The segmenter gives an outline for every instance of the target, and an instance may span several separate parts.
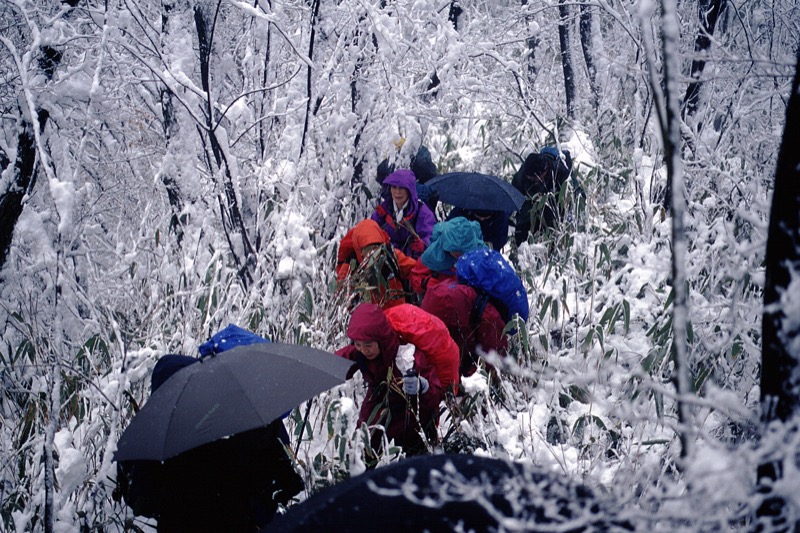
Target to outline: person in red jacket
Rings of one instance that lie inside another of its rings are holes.
[[[353,311],[347,330],[347,335],[352,344],[338,350],[337,355],[355,362],[367,385],[366,397],[361,407],[358,422],[373,426],[382,425],[388,439],[403,447],[407,455],[425,453],[428,448],[420,433],[424,433],[430,443],[437,441],[438,410],[442,395],[441,383],[432,364],[424,352],[418,349],[414,350],[413,356],[397,356],[401,347],[399,334],[395,331],[381,308],[374,304],[362,303]],[[381,432],[373,432],[372,449],[380,449]]]
[[[462,376],[470,376],[476,371],[479,354],[494,351],[504,357],[508,347],[507,339],[503,332],[506,324],[500,313],[491,302],[484,298],[472,287],[450,280],[429,287],[421,304],[422,309],[437,317],[445,323],[453,339],[460,348],[460,372]]]
[[[381,229],[375,221],[367,219],[354,226],[340,242],[337,257],[337,280],[340,285],[346,284],[350,290],[360,291],[366,296],[365,300],[378,305],[385,309],[415,299],[408,281],[416,261],[391,246],[388,233]],[[353,263],[357,268],[352,268]]]

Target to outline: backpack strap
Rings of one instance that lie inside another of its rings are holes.
[[[480,323],[482,315],[489,301],[489,295],[482,289],[473,287],[477,294],[470,313],[469,323],[472,330],[476,330]]]
[[[469,322],[470,330],[476,334],[480,325],[482,315],[490,299],[489,295],[482,289],[473,287],[477,294],[470,313]],[[473,365],[477,364],[478,360],[478,356],[470,351],[466,351],[463,355],[460,365],[460,371],[465,373]]]
[[[381,229],[385,230],[386,227],[391,227],[393,230],[396,227],[394,219],[391,213],[390,214],[381,203],[376,209],[377,213],[384,221],[381,225]]]

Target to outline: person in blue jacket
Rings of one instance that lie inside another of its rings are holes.
[[[280,504],[284,505],[304,488],[303,480],[295,471],[291,460],[285,451],[291,442],[281,419],[277,419],[266,426],[212,442],[185,452],[165,461],[127,461],[118,463],[118,489],[114,499],[122,497],[135,514],[157,519],[158,532],[255,532],[272,520]],[[178,354],[168,354],[159,359],[151,373],[151,392],[156,392],[174,373],[202,359]],[[236,333],[246,332],[250,339],[232,338],[230,325],[220,342],[213,341],[219,334],[206,343],[200,353],[217,354],[237,345],[268,341],[237,327]]]

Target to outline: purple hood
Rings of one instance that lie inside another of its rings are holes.
[[[390,174],[383,182],[383,188],[382,197],[386,200],[392,201],[389,186],[396,186],[404,188],[409,191],[410,198],[409,203],[416,209],[418,201],[418,197],[416,189],[416,179],[415,175],[411,170],[401,169]]]

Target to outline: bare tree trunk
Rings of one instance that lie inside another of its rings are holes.
[[[311,112],[312,92],[312,67],[310,62],[307,67],[307,71],[306,88],[307,92],[305,117],[303,131],[300,148],[300,156],[303,155],[310,117]],[[312,14],[310,25],[309,50],[308,55],[309,61],[313,61],[317,19],[319,14],[320,4],[320,0],[312,0],[311,10]],[[318,102],[315,109],[319,106]]]
[[[459,0],[451,0],[449,7],[448,18],[452,25],[455,31],[458,31],[458,25],[460,16],[463,12],[463,9],[460,4]]]
[[[683,104],[683,118],[694,116],[699,102],[699,95],[702,84],[701,77],[706,64],[705,55],[711,47],[711,39],[720,15],[726,7],[728,0],[699,0],[700,30],[696,38],[694,47],[695,57],[691,65],[690,75],[693,81],[688,85]]]
[[[5,189],[0,195],[0,272],[7,260],[16,224],[22,213],[24,199],[29,195],[35,185],[38,163],[35,125],[26,118],[26,113],[20,108],[18,120],[17,150],[14,156],[14,168],[12,176]],[[39,69],[48,81],[52,79],[62,59],[62,53],[53,47],[45,45],[40,48]],[[36,122],[38,122],[39,134],[43,133],[50,114],[46,110],[38,108],[36,112]],[[11,157],[2,155],[2,172],[4,175],[11,162]],[[30,72],[27,77],[33,77]]]
[[[662,46],[664,83],[663,112],[658,115],[660,119],[668,178],[671,184],[672,254],[673,329],[672,352],[675,367],[674,378],[678,398],[677,406],[682,459],[692,454],[693,441],[689,431],[691,424],[690,404],[685,400],[692,392],[688,357],[687,324],[689,319],[688,306],[688,285],[686,275],[687,246],[684,222],[686,204],[681,151],[680,113],[678,95],[678,80],[680,73],[678,49],[680,36],[676,0],[662,0]],[[660,87],[653,87],[654,93]]]
[[[177,243],[181,245],[183,237],[183,230],[181,216],[184,206],[183,194],[180,189],[178,177],[174,174],[179,171],[179,167],[174,163],[175,141],[179,128],[171,91],[163,84],[159,84],[159,98],[161,103],[162,119],[166,148],[166,154],[160,170],[160,178],[166,190],[169,203],[172,210],[172,215],[170,219],[170,229],[175,232]],[[161,46],[163,51],[171,35],[173,22],[170,18],[176,8],[176,0],[162,0],[162,32]]]
[[[762,430],[766,436],[768,426],[796,419],[800,406],[800,370],[796,345],[799,334],[796,325],[799,318],[797,310],[797,290],[791,289],[800,269],[800,220],[797,215],[800,210],[800,154],[795,147],[800,134],[800,54],[798,54],[794,80],[787,108],[784,134],[778,157],[769,227],[765,262],[766,266],[762,328],[761,412]],[[758,517],[787,527],[783,517],[786,502],[778,496],[767,496],[758,511]],[[781,463],[776,461],[762,464],[758,469],[759,482],[768,494],[770,485],[783,477]],[[789,460],[794,461],[794,456],[790,454]]]
[[[569,9],[565,0],[560,0],[558,5],[559,11],[559,21],[558,28],[562,68],[564,77],[564,81],[566,105],[566,114],[569,119],[574,119],[575,93],[576,92],[573,67],[571,55],[569,47],[569,30],[568,25]]]
[[[362,133],[366,123],[362,119],[353,140],[353,175],[351,181],[353,186],[364,183],[363,171],[364,163],[363,157],[359,155],[360,146]],[[362,59],[359,59],[354,70],[353,77],[351,81],[351,110],[358,116],[357,110],[360,102],[360,94],[358,86],[358,80],[362,65]]]
[[[195,24],[197,33],[202,87],[206,95],[205,108],[204,112],[206,121],[204,133],[213,156],[213,162],[209,161],[210,168],[215,176],[219,175],[222,182],[223,194],[219,196],[220,213],[232,256],[239,270],[239,279],[245,290],[252,282],[250,268],[255,262],[255,252],[246,232],[234,186],[230,163],[227,159],[227,152],[223,149],[217,136],[218,118],[212,102],[210,72],[210,62],[213,40],[214,23],[209,23],[202,5],[198,4],[194,6]],[[241,243],[242,258],[238,255],[233,239],[238,232]],[[217,16],[221,2],[218,2],[214,19]]]
[[[580,4],[580,37],[584,60],[587,68],[587,73],[592,95],[592,106],[596,114],[599,107],[600,94],[597,82],[597,76],[593,53],[593,27],[592,6],[588,4]]]
[[[539,38],[535,35],[532,34],[527,37],[525,42],[526,46],[525,54],[526,62],[527,81],[529,86],[533,86],[537,75],[537,70],[535,62],[535,53],[539,43]],[[520,0],[523,6],[528,6],[528,0]],[[526,17],[526,26],[529,26],[529,17]]]

